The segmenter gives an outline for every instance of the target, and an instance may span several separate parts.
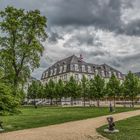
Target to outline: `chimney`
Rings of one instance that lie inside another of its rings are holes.
[[[83,59],[83,57],[81,53],[80,55],[80,61],[84,60]]]

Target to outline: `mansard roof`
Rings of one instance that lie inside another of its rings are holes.
[[[118,73],[122,74],[121,72],[113,68],[106,64],[99,65],[90,63],[88,63],[82,60],[81,58],[74,55],[71,56],[66,58],[58,61],[50,67],[45,71],[44,72],[44,73],[48,72],[48,76],[51,76],[51,70],[54,70],[56,67],[56,75],[62,74],[62,73],[73,72],[76,70],[71,70],[71,66],[75,65],[76,63],[78,66],[79,71],[77,72],[83,73],[82,71],[82,65],[86,66],[85,67],[85,71],[86,70],[84,73],[89,73],[88,70],[88,66],[92,67],[91,68],[91,70],[92,72],[90,73],[94,73],[95,69],[97,69],[101,72],[103,69],[106,73],[107,76],[109,71],[115,72],[119,72]],[[64,66],[62,69],[63,72],[61,73],[60,72],[60,66],[63,66],[66,65],[66,67],[67,67],[65,72],[63,70],[64,70]]]

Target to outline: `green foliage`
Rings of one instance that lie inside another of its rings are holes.
[[[33,81],[29,87],[28,86],[27,98],[30,99],[35,99],[39,97],[39,94],[40,90],[39,92],[40,86],[40,85],[38,81]]]
[[[17,111],[16,109],[19,104],[19,102],[18,98],[16,98],[14,97],[12,88],[8,85],[7,84],[0,81],[0,115],[6,115],[10,113],[10,114],[15,112]]]
[[[62,80],[60,78],[59,80],[56,84],[55,89],[55,98],[58,99],[58,97],[61,101],[61,98],[65,96],[65,89],[64,91],[65,86]]]
[[[45,17],[40,15],[40,11],[36,10],[32,11],[26,11],[22,9],[17,9],[13,7],[8,7],[4,9],[6,10],[0,12],[0,19],[1,17],[0,26],[0,32],[2,32],[1,36],[0,37],[0,50],[1,48],[0,56],[2,65],[5,71],[5,78],[12,84],[16,91],[19,84],[24,84],[32,71],[39,66],[40,57],[43,51],[43,47],[40,41],[44,41],[47,37],[45,29],[46,27],[46,19]]]
[[[55,82],[54,84],[53,80],[49,80],[48,84],[46,84],[46,90],[47,96],[50,100],[51,98],[51,106],[52,104],[52,99],[54,98],[55,94]]]
[[[81,95],[83,99],[84,105],[85,107],[85,102],[86,98],[89,98],[89,82],[87,78],[83,75],[82,79],[81,80]]]
[[[113,98],[114,102],[114,106],[115,108],[115,103],[116,97],[120,96],[121,91],[120,93],[121,90],[120,87],[121,89],[120,82],[116,77],[114,74],[113,74],[109,80],[109,81],[106,86],[106,92],[107,96],[110,98],[111,101]]]
[[[124,88],[124,96],[128,96],[132,102],[132,106],[134,106],[134,103],[133,102],[136,97],[140,92],[140,79],[139,81],[138,77],[136,77],[133,73],[129,72],[126,76],[123,84]]]
[[[104,90],[105,92],[105,82],[103,78],[102,78],[98,75],[96,76],[95,77],[95,78],[90,81],[90,96],[92,100],[93,98],[97,100],[97,106],[99,106],[99,100],[104,97],[104,92],[105,94]]]
[[[79,97],[80,97],[80,87],[77,82],[73,77],[72,75],[70,78],[70,79],[66,84],[65,89],[65,93],[66,95],[64,96],[71,97],[71,104],[73,104],[73,99],[75,99]]]

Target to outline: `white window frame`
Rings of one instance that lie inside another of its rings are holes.
[[[98,75],[99,73],[98,69],[95,69],[95,75]]]
[[[54,74],[55,76],[57,72],[57,68],[54,68]]]
[[[53,74],[53,69],[51,69],[50,72],[50,76],[54,75]]]
[[[79,79],[79,74],[75,74],[75,80],[78,81]]]
[[[109,73],[109,77],[113,76],[112,75],[112,72],[111,71],[107,72]]]
[[[63,67],[61,66],[60,65],[59,70],[60,68],[59,73],[62,73]]]
[[[91,66],[88,66],[88,73],[91,73]]]
[[[103,69],[101,72],[102,77],[105,77],[105,71]]]
[[[85,65],[82,65],[82,72],[86,72],[86,70]]]
[[[64,65],[63,68],[63,72],[66,72],[67,66],[68,65]]]
[[[79,71],[78,64],[75,64],[74,67],[75,67],[75,71]]]

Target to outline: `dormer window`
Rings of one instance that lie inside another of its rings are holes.
[[[82,65],[82,72],[86,72],[85,67],[85,65]]]
[[[71,71],[74,71],[74,65],[72,63],[70,66]]]
[[[109,72],[109,77],[113,76],[112,75],[112,72],[110,70]]]
[[[92,67],[88,66],[88,73],[91,73],[91,68]]]
[[[48,70],[45,74],[45,77],[48,77]]]
[[[75,71],[79,71],[78,64],[75,64]]]
[[[60,65],[60,69],[59,73],[63,73],[62,72],[63,67],[61,66]]]
[[[105,77],[105,71],[103,69],[101,72],[102,77]]]
[[[67,72],[66,71],[67,66],[65,64],[64,67],[63,72]]]
[[[95,70],[95,75],[98,75],[98,69]]]
[[[51,77],[53,74],[53,69],[51,69],[50,74]]]
[[[118,74],[118,78],[122,78],[121,75],[120,71]]]
[[[116,72],[113,72],[114,76],[117,76]]]
[[[57,72],[57,68],[55,68],[54,70],[54,74],[55,76]]]

